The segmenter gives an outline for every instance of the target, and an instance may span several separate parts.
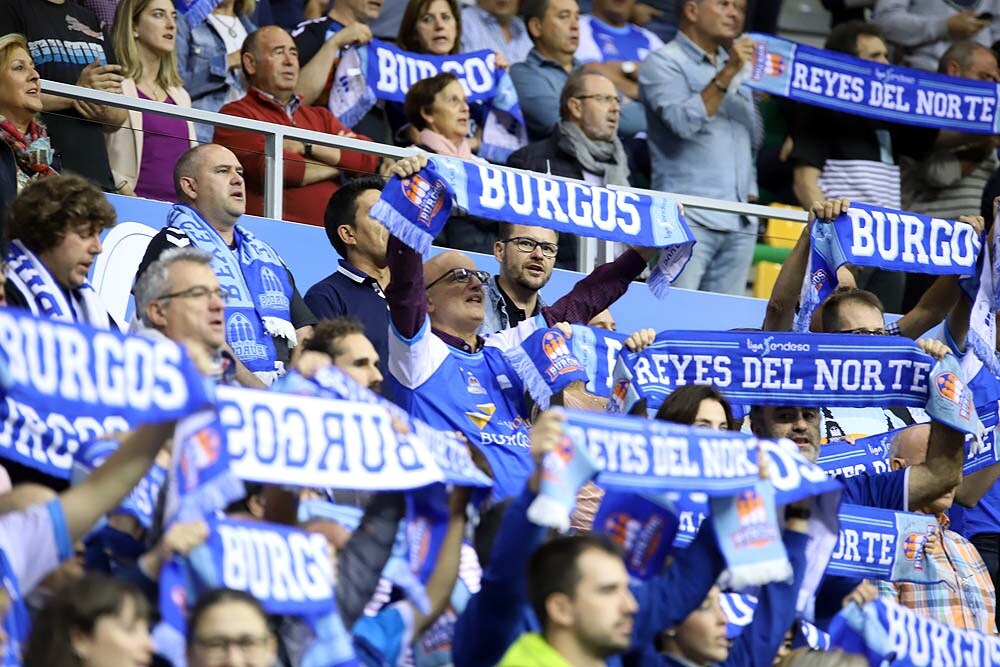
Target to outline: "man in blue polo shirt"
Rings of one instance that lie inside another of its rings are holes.
[[[328,238],[340,257],[337,270],[311,287],[305,295],[305,303],[317,318],[328,319],[346,317],[358,320],[364,327],[364,333],[374,346],[378,356],[383,362],[388,359],[388,329],[389,319],[384,290],[388,284],[390,275],[386,260],[387,232],[383,226],[369,216],[371,206],[379,199],[383,183],[381,179],[374,177],[354,180],[343,186],[331,196],[324,217],[324,222]]]

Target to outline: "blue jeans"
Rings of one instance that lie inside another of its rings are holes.
[[[693,249],[692,257],[679,277],[673,284],[676,287],[710,292],[740,295],[745,295],[747,279],[757,238],[757,223],[744,224],[740,231],[728,232],[714,231],[688,220],[688,224],[697,241]]]

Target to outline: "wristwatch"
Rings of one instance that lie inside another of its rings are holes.
[[[725,93],[728,92],[728,87],[724,85],[714,76],[711,81],[719,90]]]
[[[620,67],[623,74],[628,77],[632,77],[638,70],[638,66],[636,62],[628,60],[626,61],[622,61]]]
[[[312,158],[312,154],[313,146],[311,143],[304,143],[304,154],[303,152],[304,157],[308,159]]]

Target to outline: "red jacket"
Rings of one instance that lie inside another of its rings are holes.
[[[323,217],[328,200],[339,187],[339,180],[328,180],[302,186],[306,164],[303,156],[285,151],[284,156],[284,191],[283,220],[323,226]],[[226,114],[333,134],[350,131],[326,108],[301,105],[295,111],[291,120],[280,105],[256,88],[250,88],[248,94],[240,100],[225,105],[220,111]],[[213,141],[232,150],[245,169],[247,197],[246,213],[254,215],[264,215],[263,199],[265,175],[264,135],[216,126]],[[338,168],[351,175],[374,174],[379,156],[343,151]],[[370,140],[367,136],[350,133],[351,137]]]

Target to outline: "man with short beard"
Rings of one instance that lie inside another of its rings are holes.
[[[500,264],[500,273],[487,281],[484,287],[488,300],[485,307],[484,320],[479,332],[484,335],[497,332],[516,326],[521,322],[538,314],[546,305],[538,292],[549,282],[559,249],[558,233],[550,229],[505,223],[500,226],[500,239],[494,243],[494,256]]]

